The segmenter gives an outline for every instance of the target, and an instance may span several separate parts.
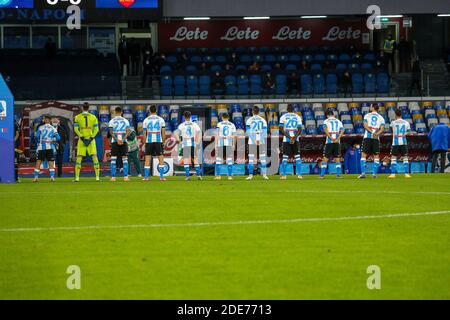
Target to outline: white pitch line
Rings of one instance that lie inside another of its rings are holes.
[[[17,232],[46,231],[67,231],[90,230],[113,229],[134,229],[157,228],[175,228],[202,227],[217,226],[240,225],[278,224],[285,224],[307,222],[345,221],[355,220],[378,219],[383,219],[409,217],[426,216],[445,215],[450,214],[450,210],[448,211],[420,212],[418,213],[404,213],[377,215],[355,216],[334,217],[310,218],[282,219],[284,220],[259,220],[237,221],[207,222],[164,224],[147,224],[125,225],[97,225],[89,226],[55,227],[14,228],[10,228],[0,229],[0,232],[10,233]]]
[[[348,193],[367,193],[390,194],[409,194],[432,195],[450,195],[450,192],[416,191],[396,191],[374,190],[283,190],[277,189],[275,190],[247,190],[243,191],[233,190],[220,190],[220,192],[227,193],[260,193],[264,192],[277,193],[331,193],[335,194]],[[190,190],[144,190],[84,190],[62,191],[14,191],[0,192],[0,197],[15,194],[37,195],[48,194],[81,194],[104,193],[174,193],[182,191],[188,195],[194,193],[210,193],[210,190]]]

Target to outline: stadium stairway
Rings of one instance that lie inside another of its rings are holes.
[[[405,72],[401,73],[398,73],[393,75],[391,79],[391,95],[396,96],[408,96],[409,94],[409,90],[410,88],[413,75],[411,72]]]
[[[127,76],[122,78],[122,95],[128,99],[138,100],[149,99],[153,99],[159,91],[159,81],[155,80],[152,81],[152,88],[147,84],[148,87],[142,89],[141,84],[142,80],[141,76]]]
[[[443,60],[439,59],[439,60],[433,59],[435,60],[423,60],[422,64],[424,75],[424,82],[425,94],[428,94],[427,89],[427,79],[429,76],[429,96],[442,96],[447,94],[450,88],[450,79],[448,71],[445,64]]]

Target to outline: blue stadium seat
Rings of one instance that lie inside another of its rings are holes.
[[[187,83],[187,94],[190,95],[198,95],[199,90],[198,85],[198,80],[197,76],[191,75],[189,76],[188,76],[186,81]]]
[[[165,75],[161,77],[161,95],[167,96],[171,96],[172,94],[172,77],[168,75]]]
[[[303,74],[300,76],[301,88],[301,93],[305,95],[307,95],[312,94],[313,86],[312,82],[312,78],[310,74]]]
[[[261,71],[263,72],[272,70],[272,66],[268,64],[265,64],[261,66]]]
[[[350,55],[346,53],[341,53],[343,54],[340,54],[338,59],[340,60],[338,61],[342,61],[346,62],[351,60],[351,59]]]
[[[253,62],[252,59],[253,58],[249,55],[245,54],[246,55],[242,55],[240,58],[240,62],[244,64],[249,64]]]
[[[226,56],[220,55],[219,55],[215,57],[215,61],[218,63],[225,64],[227,60]]]
[[[185,95],[185,85],[186,81],[184,76],[180,75],[176,75],[174,78],[174,95],[177,96],[181,96]]]
[[[202,57],[198,55],[195,55],[191,56],[191,63],[196,64],[198,64],[202,62]]]
[[[314,61],[321,62],[325,61],[326,59],[324,54],[316,54],[314,57]]]
[[[338,63],[336,66],[336,70],[338,73],[342,73],[347,70],[347,65],[343,63]]]
[[[236,80],[235,76],[231,75],[227,75],[224,79],[225,83],[226,93],[228,95],[236,95],[237,91],[236,84]]]
[[[336,62],[338,59],[337,55],[333,54],[329,54],[327,57],[327,60],[334,62]]]
[[[303,56],[303,60],[309,62],[311,62],[313,60],[313,56],[311,54],[307,54]]]
[[[167,65],[162,65],[164,66],[161,66],[160,70],[160,74],[163,74],[170,73],[172,70],[171,66]]]
[[[377,58],[376,57],[374,53],[366,53],[363,57],[364,60],[373,61]]]
[[[323,94],[324,92],[325,86],[325,82],[323,74],[317,73],[319,74],[314,75],[313,81],[314,93],[315,94]]]
[[[214,62],[214,57],[210,55],[207,55],[203,57],[203,62],[207,63],[211,63]]]
[[[327,74],[326,79],[326,92],[329,94],[336,94],[337,92],[337,78],[336,74]]]
[[[173,64],[177,63],[177,56],[175,55],[169,55],[166,57],[166,61],[171,64]]]
[[[289,60],[290,62],[299,63],[301,60],[301,56],[297,54],[294,54],[289,56]]]
[[[238,92],[239,95],[248,95],[249,91],[249,81],[247,75],[239,75],[237,80]]]
[[[311,71],[321,71],[322,69],[322,67],[320,63],[313,63],[310,68]]]
[[[384,72],[382,72],[377,75],[377,83],[378,93],[389,93],[390,89],[389,78],[388,74]]]
[[[186,51],[187,54],[191,55],[197,53],[197,48],[187,48]]]
[[[199,78],[199,91],[200,95],[210,95],[211,89],[211,79],[209,75],[201,75]]]
[[[297,66],[294,64],[288,64],[287,66],[286,64],[285,70],[288,71],[293,71],[297,69]]]
[[[237,65],[235,69],[237,71],[247,71],[247,67],[245,65],[239,64],[241,65]]]
[[[254,75],[250,75],[249,82],[250,80],[250,93],[253,95],[260,95],[262,92],[261,81],[262,83],[261,77],[260,75],[252,74]]]
[[[188,72],[195,72],[197,71],[197,67],[194,65],[188,65],[185,70]]]
[[[281,63],[284,63],[288,61],[288,56],[284,54],[279,55],[277,57],[277,61]]]
[[[275,76],[275,80],[276,86],[275,88],[276,94],[286,94],[287,90],[287,79],[286,75],[282,74],[279,74]]]
[[[219,65],[215,64],[217,65],[212,65],[210,69],[212,72],[221,71],[222,69],[221,65]]]
[[[252,59],[254,60],[252,61],[255,61],[259,63],[263,62],[263,60],[264,60],[262,55],[261,54],[258,54],[254,55]]]
[[[359,73],[356,73],[352,74],[352,79],[353,93],[358,94],[362,93],[363,91],[363,78],[361,74]]]
[[[361,66],[361,70],[368,70],[372,69],[372,64],[370,63],[363,63]]]
[[[371,94],[376,92],[376,79],[375,75],[371,73],[368,73],[364,75],[364,88],[365,93],[369,93]]]
[[[275,63],[276,61],[276,56],[271,54],[268,54],[264,56],[264,61],[270,63]]]
[[[360,65],[357,63],[352,63],[350,64],[349,64],[348,68],[350,72],[352,72],[359,71],[360,69]]]

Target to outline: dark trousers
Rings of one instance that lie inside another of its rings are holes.
[[[131,164],[134,164],[135,169],[138,175],[142,174],[141,165],[141,163],[139,159],[139,150],[137,149],[134,151],[132,151],[128,153],[129,171],[131,174]]]
[[[416,77],[415,76],[412,80],[411,85],[409,90],[409,94],[412,95],[413,93],[414,88],[417,88],[419,95],[422,95],[421,81],[420,78]]]
[[[386,59],[391,66],[391,73],[395,73],[396,70],[395,65],[395,57],[394,53],[385,53]],[[389,66],[388,67],[389,69]]]
[[[56,153],[56,157],[57,175],[59,177],[63,176],[62,175],[63,169],[62,171],[63,162],[64,146],[60,146],[57,151]]]
[[[19,153],[15,152],[14,162],[15,172],[15,178],[17,182],[18,180],[18,163]]]
[[[438,157],[440,154],[440,173],[444,173],[446,160],[446,150],[436,150],[432,152],[432,164],[431,173],[435,173],[436,164],[437,164]]]
[[[143,72],[141,87],[143,87],[143,88],[147,86],[147,78],[150,78],[149,85],[150,83],[150,87],[152,87],[152,72],[153,71],[144,69]]]
[[[411,65],[410,60],[410,56],[408,55],[400,55],[400,72],[408,72],[410,68]]]

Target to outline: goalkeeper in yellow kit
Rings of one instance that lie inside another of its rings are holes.
[[[74,131],[79,138],[77,146],[77,156],[75,168],[75,182],[78,182],[80,174],[82,161],[86,154],[92,157],[93,162],[96,176],[96,180],[99,181],[100,169],[97,153],[95,137],[98,134],[99,130],[98,120],[96,116],[90,113],[89,112],[89,105],[87,102],[82,105],[83,112],[77,115],[74,120]]]

